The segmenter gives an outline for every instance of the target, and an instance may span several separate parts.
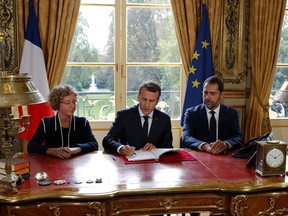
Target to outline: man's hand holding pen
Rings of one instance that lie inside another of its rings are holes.
[[[136,155],[135,151],[135,147],[131,146],[127,144],[126,145],[122,145],[124,146],[119,149],[120,154],[127,156]],[[140,150],[145,151],[150,151],[155,148],[156,148],[152,143],[148,143]]]
[[[120,154],[127,156],[131,156],[131,155],[135,154],[135,147],[127,145],[125,145],[119,150]]]

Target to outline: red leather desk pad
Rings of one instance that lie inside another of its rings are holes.
[[[258,184],[259,179],[256,175],[254,169],[246,168],[245,165],[248,159],[243,159],[233,158],[230,154],[220,155],[213,155],[203,152],[191,151],[191,154],[198,160],[190,161],[160,163],[124,164],[120,156],[106,154],[99,151],[83,155],[75,156],[69,159],[60,159],[51,157],[44,155],[31,155],[27,158],[30,162],[30,170],[31,177],[23,183],[18,185],[19,193],[16,195],[8,190],[1,190],[1,193],[12,197],[26,195],[29,197],[43,195],[48,196],[51,192],[55,197],[55,191],[59,191],[59,193],[91,194],[95,195],[114,191],[115,193],[122,192],[126,193],[132,190],[141,192],[141,190],[150,191],[156,190],[165,191],[166,189],[173,190],[183,190],[183,187],[189,190],[198,190],[198,188],[204,188],[207,190],[216,191],[223,187],[233,189],[233,183],[238,181],[239,185],[253,187]],[[34,177],[36,173],[41,171],[47,173],[52,184],[44,187],[38,184]],[[66,184],[58,185],[53,184],[54,180],[66,180]],[[99,183],[94,182],[99,178],[103,181]],[[284,181],[283,178],[275,178],[279,181]],[[87,180],[92,180],[92,183],[87,183]]]
[[[89,179],[95,180],[97,178],[102,178],[102,183],[107,184],[117,184],[153,182],[157,179],[162,182],[181,181],[194,181],[206,179],[207,180],[213,180],[217,179],[215,175],[205,168],[203,164],[197,160],[193,161],[174,162],[161,163],[157,162],[153,163],[147,163],[131,164],[127,165],[123,163],[120,156],[111,155],[100,152],[88,153],[90,154],[76,156],[69,159],[60,159],[42,155],[32,155],[29,159],[31,166],[31,176],[29,180],[20,186],[23,188],[27,187],[43,187],[38,185],[34,177],[36,173],[42,171],[47,173],[50,180],[55,181],[53,180],[61,179],[68,180],[72,185],[74,181],[77,181],[81,180],[83,183],[75,186],[89,185],[93,185],[84,183]]]

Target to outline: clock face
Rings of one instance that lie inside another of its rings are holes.
[[[282,151],[276,148],[275,148],[273,149],[272,149],[267,152],[266,159],[266,164],[271,168],[277,168],[281,166],[283,164],[284,160],[284,155]]]

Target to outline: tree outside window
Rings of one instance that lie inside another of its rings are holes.
[[[175,32],[173,15],[170,0],[126,0],[108,0],[82,0],[79,13],[73,41],[71,46],[67,64],[64,75],[62,80],[62,84],[69,84],[75,87],[79,93],[79,98],[77,106],[76,115],[83,116],[90,120],[113,120],[115,116],[115,111],[137,104],[138,87],[144,81],[153,80],[160,84],[162,91],[162,95],[157,108],[170,115],[172,119],[179,119],[180,115],[180,75],[182,70],[179,51]]]

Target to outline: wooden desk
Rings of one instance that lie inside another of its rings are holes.
[[[33,155],[29,157],[31,169],[31,177],[23,183],[18,185],[19,193],[15,194],[8,190],[1,189],[0,202],[0,215],[39,215],[43,216],[50,215],[131,215],[179,213],[183,212],[206,211],[227,215],[269,215],[273,213],[278,216],[288,214],[287,177],[270,177],[262,178],[255,173],[254,169],[246,168],[247,159],[234,158],[229,154],[218,156],[211,155],[207,153],[193,151],[190,153],[196,157],[198,161],[188,161],[173,163],[123,164],[120,157],[97,152],[78,156],[68,159],[59,159],[41,155]],[[46,172],[51,180],[65,179],[68,183],[61,185],[39,186],[34,177],[36,173],[42,171]],[[96,178],[102,178],[102,183],[95,183]],[[87,180],[93,180],[93,183],[86,183]],[[78,180],[83,182],[77,185]]]

